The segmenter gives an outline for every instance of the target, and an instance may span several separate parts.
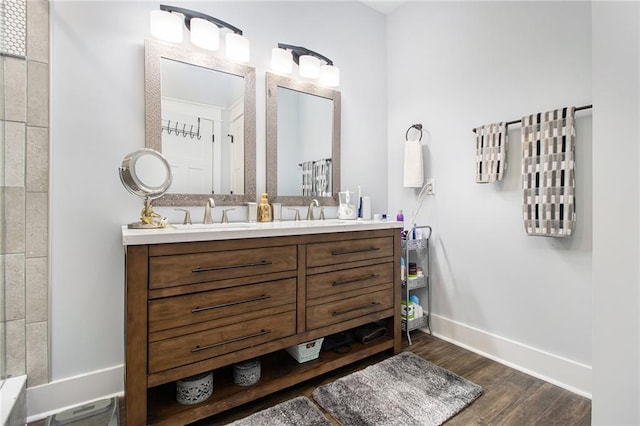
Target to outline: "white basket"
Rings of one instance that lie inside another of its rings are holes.
[[[302,363],[313,360],[318,358],[322,345],[324,338],[320,338],[315,340],[296,345],[286,348],[286,350],[290,355],[296,359],[298,363]]]
[[[176,382],[176,399],[180,404],[187,405],[197,404],[206,400],[212,395],[213,389],[213,374],[210,372],[200,374],[182,379]]]

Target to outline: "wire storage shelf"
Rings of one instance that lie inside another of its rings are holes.
[[[422,238],[423,239],[406,240],[406,245],[408,250],[424,250],[428,248],[429,238]],[[420,227],[415,226],[418,230]],[[429,237],[430,237],[430,231],[428,236]],[[430,226],[429,229],[431,229]]]
[[[411,343],[410,331],[427,328],[428,333],[432,335],[431,324],[431,278],[429,245],[432,233],[431,226],[416,226],[407,234],[403,244],[404,269],[402,282],[404,303],[403,316],[401,323],[402,331],[406,333],[409,344]],[[420,289],[425,289],[426,296],[420,302],[418,309],[410,309],[411,292]],[[423,315],[418,316],[417,311]]]
[[[427,318],[426,315],[425,316],[417,318],[406,320],[408,319],[402,319],[402,324],[401,322],[402,330],[403,331],[407,332],[407,321],[409,326],[409,331],[411,331],[417,329],[422,328],[428,324]]]
[[[408,290],[413,290],[426,287],[427,285],[427,281],[428,277],[424,276],[420,277],[410,277],[402,284],[408,286]]]

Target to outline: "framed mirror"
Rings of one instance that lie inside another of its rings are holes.
[[[256,133],[255,68],[211,56],[203,51],[147,39],[145,43],[145,121],[146,147],[159,151],[167,158],[173,173],[173,182],[170,190],[154,202],[160,206],[189,206],[204,205],[209,198],[213,198],[217,205],[237,205],[256,200],[255,158],[256,152]]]
[[[337,205],[340,186],[340,139],[341,113],[340,92],[329,88],[267,72],[266,77],[267,110],[266,137],[267,178],[266,189],[272,201],[288,205],[305,205],[315,198],[323,205]]]

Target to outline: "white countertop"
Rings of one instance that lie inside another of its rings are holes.
[[[401,222],[392,221],[350,220],[328,219],[329,220],[265,222],[243,222],[223,224],[216,224],[170,225],[166,228],[154,229],[129,229],[126,225],[122,226],[122,242],[125,246],[134,245],[172,243],[220,240],[314,234],[398,228],[402,227]]]

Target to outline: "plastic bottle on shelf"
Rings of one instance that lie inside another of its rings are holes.
[[[417,295],[411,295],[409,298],[410,302],[412,302],[414,306],[414,316],[415,318],[419,318],[423,316],[423,309],[420,303],[419,299]]]
[[[423,316],[424,314],[422,306],[418,304],[414,304],[414,316],[415,318],[419,318]]]
[[[399,210],[396,217],[396,221],[401,223],[402,224],[401,233],[401,239],[404,239],[405,235],[404,230],[404,218],[403,211],[401,210]]]

